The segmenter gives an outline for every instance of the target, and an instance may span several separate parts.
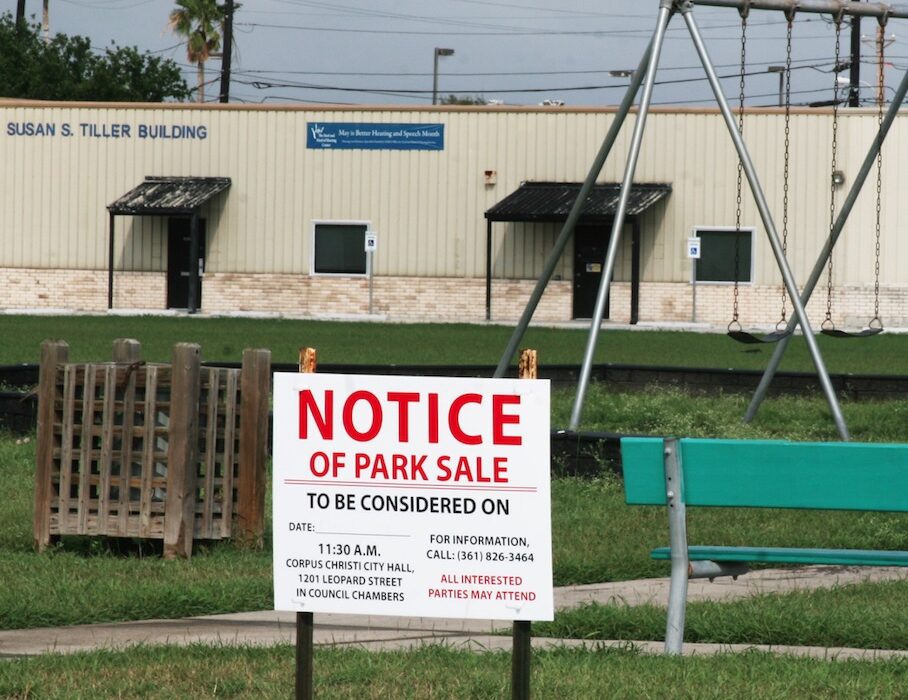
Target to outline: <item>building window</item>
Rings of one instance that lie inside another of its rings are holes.
[[[696,262],[696,281],[701,282],[751,282],[753,278],[752,269],[752,261],[753,229],[741,229],[705,228],[695,230],[694,235],[700,238],[700,257]],[[735,269],[737,260],[737,274]]]
[[[315,223],[314,228],[314,243],[313,270],[315,274],[332,274],[365,275],[367,271],[365,244],[365,235],[368,227],[368,223]]]

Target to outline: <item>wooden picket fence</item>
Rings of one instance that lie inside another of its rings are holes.
[[[59,535],[87,535],[163,539],[165,557],[191,557],[193,540],[233,539],[260,547],[264,533],[265,474],[270,383],[270,350],[245,350],[241,369],[202,367],[199,346],[187,343],[174,346],[171,364],[142,363],[138,341],[121,340],[114,343],[114,361],[105,363],[69,363],[67,343],[49,340],[42,344],[39,392],[34,541],[39,552]]]

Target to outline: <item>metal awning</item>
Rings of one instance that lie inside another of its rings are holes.
[[[557,222],[566,220],[579,193],[582,183],[527,182],[485,212],[485,218],[491,222]],[[621,192],[620,183],[602,183],[593,186],[580,215],[580,222],[601,222],[611,218],[616,212]],[[638,215],[668,195],[672,188],[670,184],[660,183],[634,183],[629,194],[626,215],[631,216]]]
[[[117,215],[140,216],[144,215],[190,217],[190,260],[198,259],[199,241],[199,220],[201,208],[215,196],[230,187],[232,181],[226,177],[176,177],[147,176],[143,182],[107,206],[109,213],[108,269],[108,310],[113,308],[115,232],[115,219]],[[188,308],[190,313],[197,312],[200,286],[200,274],[194,262],[190,265],[189,278]]]
[[[171,177],[147,176],[143,182],[107,206],[110,213],[116,215],[191,215],[216,195],[230,187],[231,179],[224,177]]]
[[[566,182],[525,182],[517,189],[485,212],[487,223],[486,250],[486,319],[491,320],[492,262],[493,249],[492,242],[493,222],[566,222],[582,187],[582,183]],[[671,193],[673,187],[667,183],[633,183],[627,199],[625,216],[630,218],[633,229],[632,238],[631,322],[636,324],[639,287],[639,224],[636,217]],[[583,206],[577,222],[583,224],[606,224],[615,217],[621,194],[621,185],[617,183],[594,184]]]

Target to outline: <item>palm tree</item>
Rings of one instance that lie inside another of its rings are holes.
[[[221,48],[221,28],[224,18],[224,9],[213,0],[176,0],[177,7],[170,12],[169,19],[169,27],[171,31],[186,38],[188,61],[196,64],[198,79],[197,102],[204,102],[204,63]]]

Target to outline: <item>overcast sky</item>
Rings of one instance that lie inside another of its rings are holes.
[[[655,26],[659,0],[269,0],[244,0],[235,17],[235,45],[231,102],[292,102],[376,104],[431,104],[434,48],[453,48],[455,54],[439,58],[439,95],[477,96],[510,104],[536,104],[546,99],[562,100],[569,105],[607,105],[619,103],[628,79],[609,76],[609,71],[634,69]],[[197,79],[178,37],[166,30],[173,0],[50,0],[50,31],[89,36],[99,50],[112,42],[172,58],[184,67],[187,83],[194,87]],[[792,55],[792,104],[833,99],[835,32],[828,16],[800,14],[796,17]],[[767,72],[769,66],[784,66],[786,21],[780,12],[753,11],[748,21],[746,99],[748,105],[771,105],[779,103],[779,74]],[[676,16],[671,22],[657,80],[653,104],[706,105],[714,103],[682,18]],[[694,13],[713,61],[731,102],[737,104],[740,51],[740,20],[736,10],[698,7]],[[867,35],[861,73],[863,99],[875,99],[875,20],[863,19],[862,34]],[[905,22],[893,20],[886,35],[896,40],[887,49],[887,85],[894,85],[908,61],[908,47],[902,47],[899,32]],[[42,0],[27,0],[27,13],[40,19]],[[849,27],[842,29],[841,52],[845,61],[849,50]],[[15,12],[16,0],[0,0],[0,11]],[[207,64],[211,78],[221,69],[218,59]],[[218,85],[207,88],[206,94],[216,100]]]

